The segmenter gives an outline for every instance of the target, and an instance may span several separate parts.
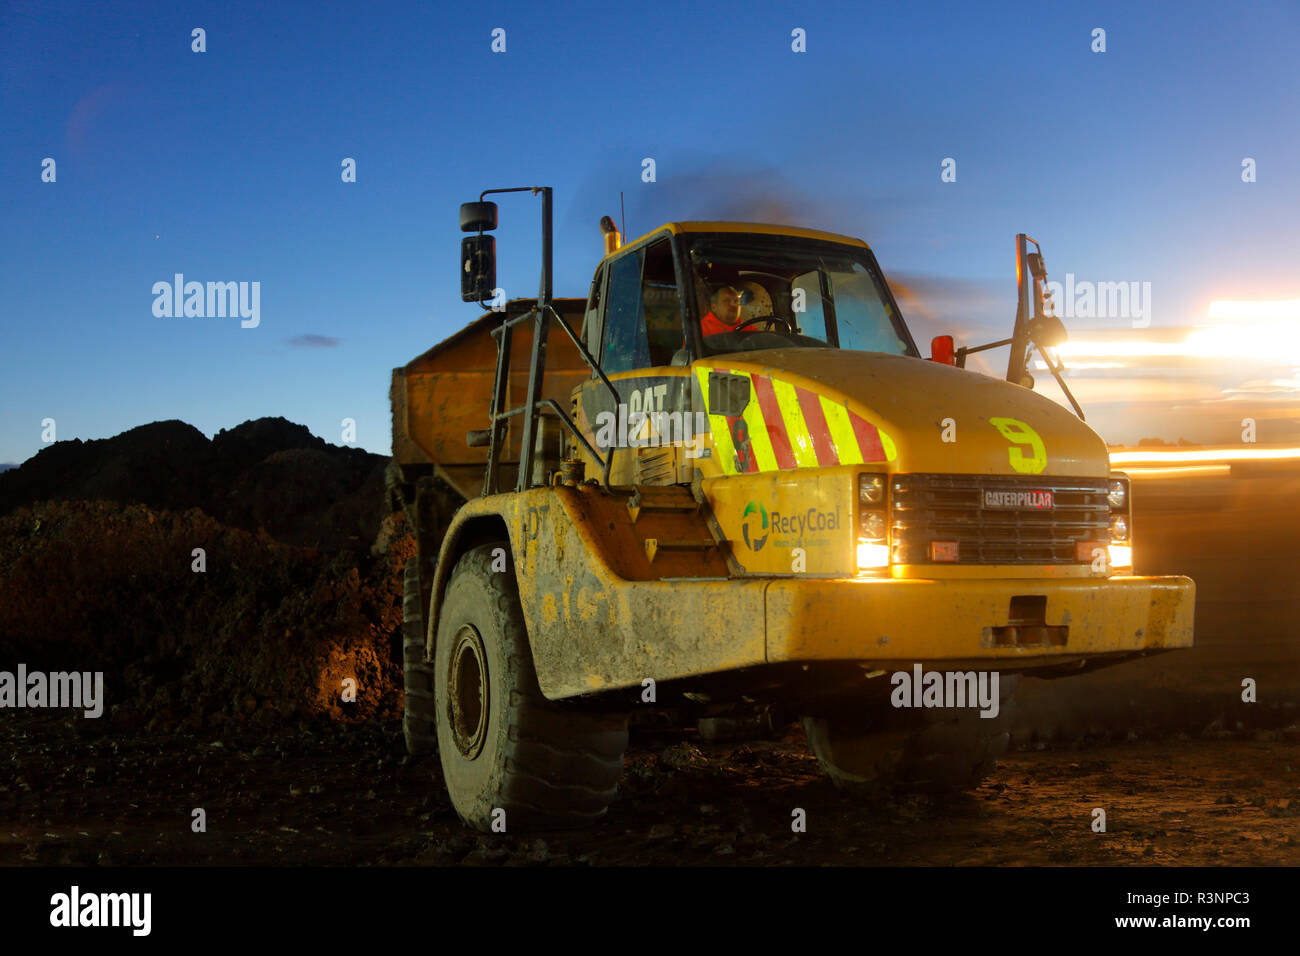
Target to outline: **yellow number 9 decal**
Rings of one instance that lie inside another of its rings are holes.
[[[1000,417],[993,417],[988,420],[1014,446],[1028,445],[1031,451],[1029,455],[1020,447],[1013,447],[1008,450],[1010,465],[1018,473],[1035,474],[1041,473],[1046,467],[1047,459],[1044,443],[1036,431],[1027,424],[1016,419]]]

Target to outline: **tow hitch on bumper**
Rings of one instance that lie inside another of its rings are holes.
[[[784,580],[772,582],[766,590],[767,658],[769,662],[824,660],[1016,660],[1019,666],[1049,665],[1068,659],[1191,647],[1193,639],[1194,581],[1182,576],[1088,579],[928,579]]]

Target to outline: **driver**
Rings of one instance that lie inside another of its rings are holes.
[[[734,332],[741,323],[740,308],[740,296],[737,290],[729,285],[723,285],[712,291],[710,298],[710,310],[701,320],[702,335],[706,337]]]

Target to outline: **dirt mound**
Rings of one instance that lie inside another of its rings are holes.
[[[395,644],[401,621],[401,571],[415,544],[409,535],[394,536],[390,550],[370,561],[345,550],[333,553],[283,544],[267,536],[224,526],[199,510],[159,511],[140,505],[74,501],[38,503],[0,518],[0,666],[24,662],[30,670],[104,671],[107,719],[115,727],[147,726],[161,730],[192,729],[242,716],[261,721],[319,716],[393,719],[400,717],[400,654]],[[356,680],[356,703],[343,702],[344,679]]]
[[[0,513],[36,500],[56,498],[104,499],[139,502],[154,507],[197,506],[207,483],[206,470],[212,466],[210,441],[200,432],[186,423],[173,420],[139,426],[110,439],[98,441],[71,440],[54,443],[22,465],[0,475]]]
[[[275,451],[236,475],[219,498],[215,493],[207,506],[223,523],[250,530],[260,528],[279,540],[299,545],[329,549],[366,550],[375,539],[384,515],[384,459],[362,452],[347,456],[327,447],[318,449],[302,448]]]
[[[306,546],[361,551],[368,549],[384,519],[383,471],[388,459],[357,449],[329,445],[306,428],[281,418],[261,418],[217,433],[211,441],[195,428],[176,419],[139,426],[107,440],[56,442],[17,468],[0,474],[0,515],[41,500],[106,500],[176,511],[198,508],[224,524],[252,532],[263,530],[279,541]]]
[[[277,452],[294,449],[324,450],[330,447],[320,438],[311,434],[309,429],[280,417],[250,420],[233,429],[218,431],[212,441],[213,450],[222,458],[245,467],[260,461]]]
[[[0,478],[0,669],[104,671],[111,724],[173,730],[239,718],[400,717],[401,571],[414,546],[400,515],[387,516],[382,478],[387,459],[361,450],[333,446],[284,418],[262,418],[219,433],[211,440],[181,421],[153,422],[105,440],[57,442]],[[357,681],[356,703],[343,702],[344,678]]]

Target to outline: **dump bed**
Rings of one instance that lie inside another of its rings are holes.
[[[390,394],[392,410],[394,460],[401,466],[431,466],[434,473],[467,499],[481,494],[488,448],[468,446],[468,431],[487,429],[497,362],[497,339],[490,334],[508,316],[520,315],[535,307],[535,299],[509,301],[505,313],[489,312],[402,367],[394,369]],[[552,323],[548,336],[542,395],[569,409],[571,390],[592,374],[567,334]],[[507,409],[523,404],[528,383],[533,333],[533,324],[525,321],[512,329],[511,363],[507,395]],[[512,484],[519,460],[522,415],[509,419],[500,472],[505,482]],[[575,332],[580,332],[586,300],[566,298],[552,300],[555,308]]]

